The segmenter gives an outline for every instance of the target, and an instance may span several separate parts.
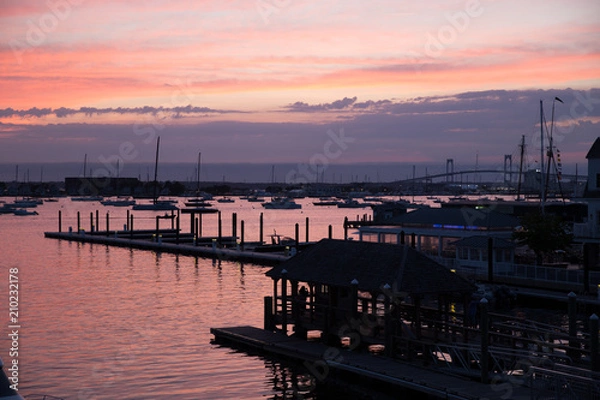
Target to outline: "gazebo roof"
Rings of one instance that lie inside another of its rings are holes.
[[[407,245],[383,244],[377,243],[324,239],[269,271],[265,275],[275,279],[281,278],[283,269],[287,271],[287,278],[291,280],[342,287],[349,287],[355,278],[358,282],[358,289],[373,292],[382,292],[383,285],[388,284],[394,292],[403,292],[414,294],[471,293],[475,290],[473,284]]]

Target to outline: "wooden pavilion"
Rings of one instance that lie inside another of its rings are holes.
[[[463,324],[467,325],[471,295],[476,289],[473,284],[407,245],[387,244],[324,239],[290,259],[268,271],[266,275],[273,279],[273,297],[265,300],[265,329],[282,331],[287,334],[288,328],[293,327],[293,334],[306,338],[309,331],[320,331],[320,337],[329,344],[354,346],[377,343],[385,346],[386,352],[392,352],[391,338],[399,335],[418,340],[425,336],[437,339],[440,332],[447,332],[454,319],[454,303],[462,304]]]

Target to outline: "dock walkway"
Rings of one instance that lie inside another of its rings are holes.
[[[349,378],[355,381],[371,381],[401,389],[413,390],[438,398],[462,400],[483,399],[510,399],[521,400],[530,399],[530,389],[513,383],[485,384],[459,376],[447,374],[383,356],[350,351],[326,345],[320,342],[313,342],[249,326],[210,328],[216,343],[224,343],[247,347],[268,354],[280,356],[302,363],[319,380],[325,379],[329,374]]]
[[[131,248],[195,256],[255,263],[263,265],[274,265],[286,260],[290,257],[283,254],[277,254],[238,249],[236,248],[225,248],[184,243],[177,244],[170,241],[163,241],[149,240],[143,235],[136,235],[134,230],[130,237],[130,231],[124,231],[122,235],[116,234],[103,234],[100,232],[89,233],[83,232],[78,233],[74,232],[44,232],[45,237],[63,240]]]

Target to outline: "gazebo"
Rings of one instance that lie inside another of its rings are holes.
[[[322,339],[331,344],[341,344],[344,338],[360,344],[380,343],[386,345],[386,352],[392,348],[388,345],[393,335],[401,334],[417,340],[423,337],[437,338],[439,333],[448,331],[454,302],[462,303],[464,316],[463,321],[467,321],[468,306],[476,286],[407,245],[387,244],[324,239],[269,271],[265,274],[273,279],[273,297],[265,300],[265,329],[282,331],[287,334],[291,326],[295,335],[306,338],[309,331],[320,331]]]

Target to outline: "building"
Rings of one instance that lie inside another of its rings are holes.
[[[273,279],[275,308],[271,310],[271,329],[278,328],[287,333],[289,325],[293,325],[294,333],[305,338],[308,331],[320,331],[322,339],[337,345],[346,335],[365,343],[386,343],[394,331],[419,339],[424,332],[421,322],[425,320],[422,307],[424,301],[437,303],[441,314],[440,321],[447,320],[451,302],[463,303],[463,310],[467,310],[472,294],[476,289],[473,284],[407,245],[396,245],[328,239],[324,239],[270,270],[265,274]],[[392,320],[384,316],[393,316]],[[389,325],[395,322],[395,327]]]
[[[515,228],[520,225],[519,220],[515,217],[486,209],[479,210],[468,207],[460,208],[423,208],[387,220],[384,225],[373,225],[360,227],[359,236],[361,241],[398,244],[409,243],[418,250],[434,256],[454,257],[456,249],[453,243],[460,239],[475,236],[510,239]]]

